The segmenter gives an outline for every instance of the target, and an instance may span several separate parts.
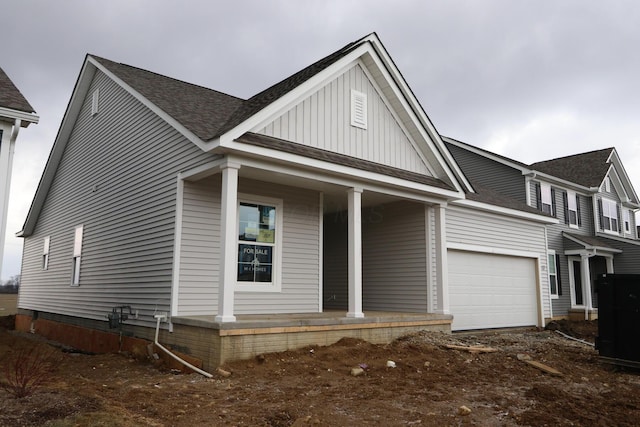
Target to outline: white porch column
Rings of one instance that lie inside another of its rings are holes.
[[[585,320],[588,320],[589,312],[592,308],[591,286],[590,273],[589,262],[589,258],[588,254],[581,254],[581,279],[583,286],[583,293],[585,308]]]
[[[220,237],[221,251],[218,302],[218,313],[214,319],[218,322],[235,322],[236,318],[233,313],[234,305],[234,291],[236,279],[237,226],[238,176],[239,164],[229,162],[221,166],[222,179],[221,200],[221,224]]]
[[[448,275],[447,241],[446,232],[446,204],[440,204],[434,207],[435,231],[436,272],[437,290],[437,308],[436,312],[442,314],[450,314]]]
[[[349,296],[347,317],[360,318],[365,317],[362,308],[362,233],[361,214],[362,216],[361,204],[362,188],[352,188],[347,191],[348,197],[348,296]]]
[[[606,266],[607,274],[614,274],[614,260],[613,256],[608,256],[605,258],[606,262]]]
[[[0,122],[0,274],[2,273],[3,255],[5,240],[6,224],[8,212],[9,193],[12,169],[12,162],[15,140],[12,141],[11,135],[12,131],[12,124]]]

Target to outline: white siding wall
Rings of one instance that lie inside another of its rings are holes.
[[[217,312],[218,304],[219,265],[220,259],[220,191],[221,185],[220,174],[197,182],[184,181],[180,258],[179,294],[178,303],[178,314],[183,316],[196,315],[206,315]]]
[[[98,72],[85,99],[32,236],[25,238],[20,303],[21,308],[101,320],[106,320],[106,314],[116,305],[128,304],[140,311],[141,318],[137,323],[152,322],[154,310],[169,312],[173,255],[176,195],[176,177],[179,172],[212,160],[214,156],[204,153],[104,75]],[[80,286],[71,287],[74,230],[77,225],[84,225]],[[42,270],[43,238],[50,235],[49,270]],[[97,115],[91,116],[91,100],[93,91],[99,87],[100,107]]]
[[[513,218],[450,205],[447,210],[447,244],[453,243],[495,248],[502,250],[528,252],[537,254],[540,267],[540,289],[543,307],[543,313],[546,318],[551,316],[549,300],[549,287],[547,271],[546,241],[545,237],[544,226]]]
[[[238,191],[245,194],[283,199],[282,282],[281,292],[235,292],[235,314],[245,314],[315,312],[319,311],[319,195],[317,191],[240,178]],[[182,229],[178,315],[209,315],[217,313],[220,252],[219,253],[221,181],[219,175],[194,183],[185,182]]]
[[[266,126],[253,131],[259,133],[342,154],[422,174],[432,175],[423,157],[420,156],[409,138],[359,65],[355,65],[343,74],[323,87],[315,93]],[[350,125],[350,92],[352,88],[367,95],[368,115],[368,128],[364,130]]]

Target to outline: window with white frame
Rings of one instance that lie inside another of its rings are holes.
[[[607,199],[602,199],[602,218],[603,222],[602,226],[604,230],[616,232],[619,230],[617,208],[617,204],[615,201]]]
[[[579,223],[578,214],[578,205],[577,196],[575,192],[571,191],[567,191],[567,201],[568,221],[569,225],[574,227],[578,227]]]
[[[263,198],[251,196],[246,196],[239,199],[238,220],[238,247],[237,270],[237,290],[244,291],[280,291],[279,271],[282,227],[282,201],[277,199]]]
[[[549,214],[553,215],[552,205],[553,207],[551,186],[546,183],[540,183],[541,199],[541,203],[542,203],[541,207],[543,212]]]
[[[548,270],[550,289],[550,293],[552,298],[558,298],[559,292],[559,283],[557,271],[556,258],[554,250],[548,250]]]
[[[624,209],[623,212],[623,225],[624,233],[627,234],[631,234],[631,229],[630,212],[628,209]]]
[[[80,282],[80,276],[81,254],[82,250],[83,230],[83,225],[75,227],[74,242],[73,256],[72,273],[72,280],[71,282],[72,286],[79,286]]]
[[[42,267],[43,270],[48,270],[49,260],[49,259],[50,237],[48,236],[44,238],[43,245]]]

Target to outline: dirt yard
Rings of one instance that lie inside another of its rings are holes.
[[[53,363],[53,370],[46,375],[46,381],[32,395],[19,399],[0,387],[0,426],[198,426],[202,425],[257,426],[340,426],[349,425],[415,426],[480,425],[613,426],[638,425],[640,418],[640,373],[613,368],[598,361],[597,352],[590,346],[566,339],[553,331],[526,330],[478,333],[469,335],[426,333],[408,336],[389,345],[375,345],[347,338],[329,347],[309,347],[296,351],[262,355],[256,359],[228,364],[223,367],[229,376],[216,372],[213,379],[167,371],[142,355],[119,354],[89,355],[64,351],[29,334],[20,334],[0,328],[0,381],[6,381],[6,368],[15,366],[15,356],[35,348],[30,358]],[[596,323],[554,323],[555,328],[592,342],[595,335]],[[558,371],[561,375],[547,373],[521,360],[524,355]],[[495,352],[470,352],[464,349],[449,349],[446,345],[479,346]],[[350,375],[353,368],[363,369],[360,375]]]

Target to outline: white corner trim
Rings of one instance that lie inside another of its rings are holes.
[[[173,264],[171,295],[171,302],[170,309],[171,317],[175,317],[179,315],[178,311],[179,297],[180,273],[181,246],[182,232],[182,223],[184,204],[184,179],[183,174],[179,173],[176,180],[176,204],[175,227],[174,237]]]

